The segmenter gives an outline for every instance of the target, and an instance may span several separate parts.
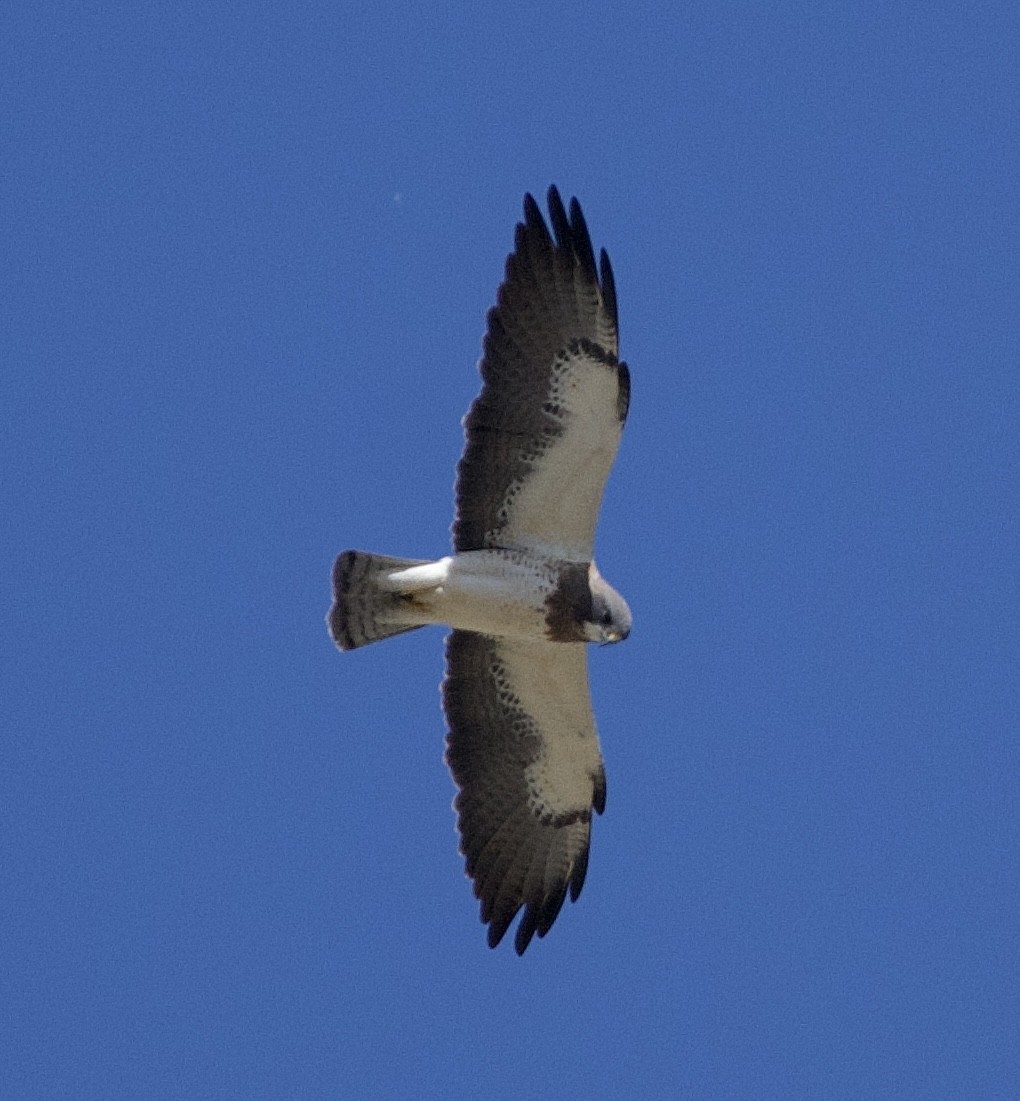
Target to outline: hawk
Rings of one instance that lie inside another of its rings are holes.
[[[586,878],[593,811],[602,814],[606,798],[605,773],[589,696],[585,643],[618,643],[631,632],[631,615],[625,600],[601,578],[593,559],[594,534],[603,488],[616,454],[629,404],[629,372],[618,358],[617,300],[611,264],[603,249],[597,263],[580,204],[573,198],[567,211],[555,186],[547,194],[552,233],[529,193],[495,305],[489,312],[479,368],[483,386],[464,419],[466,445],[457,469],[453,554],[430,562],[347,550],[335,560],[329,631],[343,651],[430,624],[449,625],[442,699],[448,727],[446,761],[459,791],[454,801],[462,849],[491,947],[496,947],[523,907],[514,941],[518,955],[550,930],[568,893],[576,902]]]

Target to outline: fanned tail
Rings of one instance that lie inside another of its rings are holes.
[[[349,550],[338,555],[333,570],[333,603],[327,619],[331,636],[341,650],[351,650],[381,639],[418,628],[423,625],[419,616],[415,621],[410,614],[406,595],[381,586],[380,581],[393,572],[425,564],[424,560],[405,559]]]

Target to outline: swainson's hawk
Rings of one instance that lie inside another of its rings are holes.
[[[494,948],[523,906],[514,944],[519,954],[551,928],[568,893],[577,900],[587,871],[592,810],[603,813],[606,794],[604,769],[589,697],[585,643],[620,642],[630,632],[631,616],[625,600],[602,579],[593,561],[594,532],[604,485],[618,447],[629,401],[629,370],[618,358],[617,304],[612,269],[604,249],[596,260],[580,205],[572,198],[567,212],[555,187],[548,192],[552,236],[535,200],[528,194],[496,305],[488,313],[480,371],[484,385],[465,418],[466,447],[458,466],[452,555],[431,562],[344,551],[333,570],[334,602],[327,619],[332,637],[344,651],[428,624],[448,624],[443,702],[448,728],[446,760],[459,790],[454,802],[466,865]]]

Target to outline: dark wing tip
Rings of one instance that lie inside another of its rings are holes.
[[[581,854],[578,860],[570,879],[570,896],[572,902],[576,902],[581,894],[586,878],[589,862],[589,858],[590,848],[586,847]]]
[[[532,193],[526,193],[524,200],[524,223],[519,225],[516,246],[521,252],[522,241],[520,234],[538,232],[546,242],[571,255],[589,281],[599,287],[606,310],[618,332],[618,313],[616,287],[612,267],[606,250],[601,248],[597,264],[588,226],[577,197],[569,199],[569,206],[565,207],[557,186],[552,184],[546,193],[552,234]]]
[[[592,804],[597,814],[602,815],[606,808],[607,786],[604,767],[599,769],[598,773],[593,779],[593,789]]]
[[[516,243],[520,252],[521,235],[536,232],[557,248],[571,253],[580,264],[591,281],[601,286],[607,308],[616,321],[616,295],[611,266],[604,248],[600,254],[600,265],[597,265],[590,235],[582,209],[576,197],[570,198],[569,215],[556,185],[551,185],[548,190],[549,225],[547,223],[537,202],[530,192],[525,194],[523,202],[524,220],[519,224]]]
[[[496,948],[502,940],[520,907],[498,917],[490,916],[487,937],[487,943],[490,948]],[[483,902],[482,922],[486,921],[485,907]]]
[[[524,213],[524,222],[518,226],[517,239],[518,251],[520,251],[521,236],[531,232],[537,233],[547,242],[552,243],[547,224],[539,206],[531,194],[527,193],[524,199],[523,207]]]
[[[547,199],[553,231],[557,246],[562,249],[571,249],[571,227],[559,192],[554,184],[548,190]]]
[[[522,956],[529,945],[534,935],[536,928],[536,921],[534,920],[533,911],[529,909],[521,920],[515,937],[514,946],[515,951],[518,956]]]
[[[517,916],[521,914],[514,940],[515,952],[522,956],[535,935],[542,939],[549,932],[559,915],[569,892],[570,902],[577,902],[585,882],[589,865],[590,842],[578,854],[570,872],[550,893],[541,897],[528,899],[505,900],[500,904],[489,898],[479,896],[476,879],[476,896],[480,897],[482,922],[488,925],[486,942],[490,948],[497,948]]]
[[[551,224],[556,247],[571,254],[581,266],[587,278],[598,284],[599,277],[590,236],[580,204],[576,197],[571,197],[569,205],[569,217],[557,187],[551,184],[547,194],[547,199]],[[529,194],[525,200],[525,212],[527,216],[529,210],[528,199],[535,206],[534,201]]]
[[[514,945],[517,955],[523,955],[536,933],[541,938],[545,936],[551,928],[559,914],[567,894],[568,882],[564,881],[556,892],[539,904],[532,904],[528,906],[518,926]]]
[[[510,900],[494,907],[491,899],[481,898],[481,921],[488,924],[487,941],[489,948],[495,948],[500,944],[512,923],[523,909],[514,939],[514,946],[516,954],[522,956],[536,935],[541,939],[550,931],[558,917],[569,893],[571,903],[578,900],[586,880],[590,854],[590,835],[583,847],[578,853],[572,869],[549,893],[537,898]],[[604,807],[604,794],[597,798]]]
[[[587,273],[593,281],[597,281],[597,272],[593,248],[588,228],[579,203],[576,198],[572,198],[570,204],[570,221],[572,246]]]

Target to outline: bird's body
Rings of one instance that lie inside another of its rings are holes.
[[[421,626],[438,624],[457,629],[505,638],[538,639],[563,642],[616,641],[598,636],[586,637],[583,626],[584,616],[591,606],[593,589],[608,589],[593,563],[578,563],[514,549],[488,549],[462,552],[433,561],[384,559],[364,552],[348,551],[337,560],[335,585],[341,595],[334,618],[340,648],[353,649],[370,641]],[[360,564],[376,568],[371,591],[378,599],[370,614],[371,626],[363,623],[359,642],[344,637],[345,626],[358,620],[351,596],[357,590],[343,582],[344,573]]]
[[[481,370],[484,387],[465,418],[466,447],[458,469],[454,554],[435,560],[399,559],[349,550],[340,555],[333,570],[334,602],[328,621],[333,638],[342,649],[354,649],[373,641],[430,624],[448,625],[443,702],[449,728],[447,761],[460,791],[455,801],[464,854],[494,947],[523,906],[515,945],[519,953],[551,927],[569,890],[573,900],[581,892],[588,864],[591,812],[605,809],[605,775],[589,699],[584,643],[621,641],[630,632],[630,613],[623,598],[602,579],[593,561],[594,530],[604,484],[617,449],[629,402],[629,373],[618,359],[615,285],[605,251],[597,266],[580,206],[572,199],[569,218],[555,188],[549,191],[554,240],[530,194],[495,307],[489,313]]]

